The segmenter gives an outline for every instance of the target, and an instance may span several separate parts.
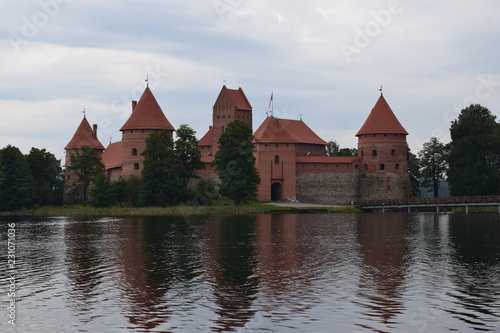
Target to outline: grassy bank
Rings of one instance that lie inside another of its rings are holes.
[[[339,208],[311,207],[303,209],[295,209],[291,207],[285,207],[267,204],[259,202],[252,202],[248,205],[236,206],[228,201],[219,201],[210,206],[191,206],[187,205],[183,206],[163,207],[121,207],[99,208],[88,206],[78,205],[63,207],[48,206],[39,208],[33,211],[33,216],[149,216],[172,215],[202,215],[225,214],[240,215],[266,213],[290,213],[316,210],[330,212],[361,212],[352,206]]]

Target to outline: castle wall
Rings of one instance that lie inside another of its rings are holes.
[[[359,183],[360,193],[360,200],[364,202],[372,200],[389,200],[406,198],[410,197],[412,193],[410,180],[408,174],[361,174]]]
[[[296,176],[297,200],[301,202],[325,204],[348,204],[352,201],[357,202],[359,199],[359,174],[357,171],[349,172],[301,172],[299,171]]]

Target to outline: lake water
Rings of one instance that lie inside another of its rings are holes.
[[[2,260],[1,277],[16,276],[14,297],[8,297],[10,282],[2,279],[1,295],[3,299],[0,332],[447,332],[500,332],[500,220],[497,214],[387,214],[299,214],[238,216],[142,217],[110,218],[1,218]],[[8,223],[15,223],[15,273],[7,264]],[[8,323],[10,299],[15,299],[15,326]]]

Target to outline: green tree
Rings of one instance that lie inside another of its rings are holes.
[[[95,207],[108,207],[113,206],[116,202],[116,197],[112,185],[110,181],[104,173],[97,174],[97,176],[90,191],[90,198],[91,196],[90,204]]]
[[[327,142],[326,149],[326,155],[329,156],[338,156],[338,155],[340,148],[337,142],[332,140],[331,140]]]
[[[78,178],[78,182],[82,185],[83,189],[84,196],[83,200],[84,206],[86,206],[87,198],[87,192],[89,187],[91,183],[95,181],[96,177],[100,174],[104,172],[105,168],[102,162],[101,158],[98,154],[97,151],[89,146],[83,146],[81,152],[75,154],[71,154],[70,159],[71,165],[67,166],[68,170],[74,171]]]
[[[410,148],[408,146],[407,148],[407,161],[408,173],[412,189],[412,195],[415,196],[419,196],[420,194],[420,177],[421,179],[420,170],[420,162],[417,156],[411,152]]]
[[[62,202],[63,184],[64,182],[60,160],[57,160],[55,156],[44,149],[31,148],[30,152],[26,157],[34,182],[33,203],[39,205],[60,205]]]
[[[196,132],[187,125],[182,123],[176,131],[177,139],[174,144],[174,148],[180,167],[180,177],[186,182],[194,178],[198,178],[197,171],[204,169],[205,165],[201,160],[201,153],[197,146]]]
[[[450,150],[448,160],[449,167],[448,176],[448,181],[450,185],[451,194],[455,196],[492,195],[498,194],[500,189],[500,135],[499,126],[496,122],[496,118],[489,109],[478,104],[474,104],[463,109],[457,119],[453,121],[450,130],[451,137]]]
[[[221,181],[220,190],[220,194],[234,201],[236,205],[246,203],[255,196],[260,179],[255,164],[253,137],[250,127],[245,122],[238,120],[229,123],[225,131],[219,138],[219,149],[215,155],[214,163],[216,166],[216,170]]]
[[[432,137],[430,141],[423,144],[423,148],[418,154],[420,161],[420,168],[421,186],[429,190],[427,192],[433,192],[434,197],[438,197],[438,193],[441,182],[446,176],[448,168],[448,147],[439,141],[436,137]]]
[[[13,210],[28,207],[32,205],[33,187],[33,178],[25,155],[22,154],[17,147],[9,145],[8,146],[0,150],[0,210]]]
[[[326,155],[329,156],[351,156],[355,157],[358,153],[356,148],[340,148],[340,147],[336,141],[331,140],[327,142],[326,149]]]
[[[146,140],[146,148],[142,154],[145,158],[142,174],[141,189],[140,193],[142,205],[150,206],[167,206],[176,204],[187,201],[188,197],[188,193],[187,188],[181,177],[180,168],[175,151],[173,149],[173,143],[169,133],[165,130],[158,133],[152,133]]]
[[[113,194],[117,203],[122,207],[124,205],[135,207],[140,205],[140,200],[139,198],[141,178],[142,177],[133,175],[128,177],[119,179],[111,183]]]

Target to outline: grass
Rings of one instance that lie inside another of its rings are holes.
[[[168,207],[120,207],[96,208],[91,206],[75,205],[63,207],[46,206],[38,208],[33,211],[33,215],[38,216],[149,216],[172,215],[206,215],[223,214],[240,215],[283,212],[284,213],[294,213],[300,211],[291,207],[285,207],[253,201],[247,205],[235,206],[233,202],[229,200],[219,200],[214,202],[212,206],[196,206],[184,205]],[[329,212],[356,213],[361,211],[351,206],[341,207],[342,208],[330,207],[308,207],[307,210],[328,210]]]

